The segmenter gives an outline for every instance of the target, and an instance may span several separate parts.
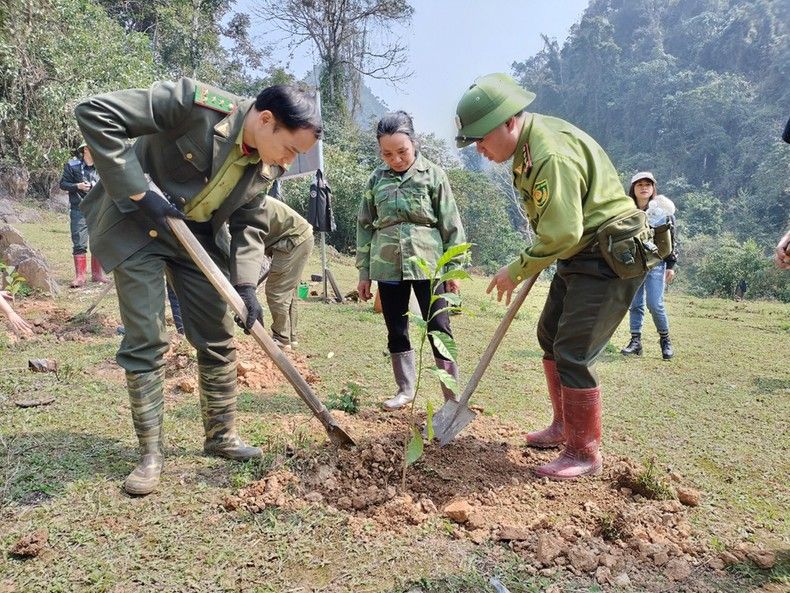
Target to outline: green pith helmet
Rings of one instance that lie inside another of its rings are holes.
[[[456,111],[456,123],[458,130],[456,141],[458,147],[462,148],[477,141],[522,110],[535,99],[535,94],[520,87],[513,78],[503,73],[493,73],[478,78],[463,95],[458,104]]]
[[[82,154],[87,146],[87,144],[83,141],[77,148],[77,152],[78,154]]]

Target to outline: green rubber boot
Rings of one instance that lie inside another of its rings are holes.
[[[237,399],[235,394],[236,382],[236,362],[222,365],[199,365],[199,385],[201,409],[205,432],[204,452],[209,455],[242,461],[263,456],[260,448],[250,446],[243,442],[236,432],[235,423]]]
[[[153,371],[140,373],[126,373],[127,384],[134,427],[137,435],[142,459],[124,482],[123,487],[128,494],[142,496],[152,493],[159,485],[163,461],[163,396],[164,368]]]

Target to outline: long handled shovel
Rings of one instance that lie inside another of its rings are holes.
[[[97,307],[114,287],[114,282],[108,282],[101,291],[94,301],[87,310],[71,317],[68,321],[79,322],[86,321]]]
[[[473,421],[477,414],[468,407],[469,401],[515,316],[535,282],[538,274],[530,278],[516,295],[499,325],[494,335],[466,385],[459,401],[449,401],[433,416],[433,429],[441,447],[445,446],[469,424]]]
[[[313,414],[324,426],[332,443],[339,446],[355,446],[355,442],[336,422],[329,411],[316,396],[306,381],[277,346],[273,340],[266,332],[262,324],[257,320],[250,331],[258,343],[292,385],[301,399],[305,402]],[[231,308],[242,320],[247,318],[247,310],[238,294],[183,221],[176,218],[168,217],[167,222],[173,233],[197,265]]]

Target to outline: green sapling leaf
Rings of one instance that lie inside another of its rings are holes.
[[[434,330],[427,333],[434,338],[433,343],[442,356],[446,357],[456,363],[457,352],[458,354],[457,346],[453,338],[447,334],[439,330]]]
[[[422,270],[426,277],[431,277],[432,275],[430,268],[427,261],[425,259],[418,256],[411,256],[406,260],[416,265]]]
[[[412,429],[412,436],[408,444],[406,454],[406,462],[407,466],[414,463],[422,456],[424,447],[423,438],[419,430],[413,426]]]
[[[405,314],[408,315],[411,321],[422,331],[427,331],[427,323],[421,316],[410,311]]]
[[[472,278],[467,271],[459,268],[460,269],[454,269],[446,272],[439,277],[437,281],[440,284],[448,280],[455,279],[464,280]]]
[[[440,272],[446,264],[456,257],[465,253],[471,248],[472,244],[470,243],[463,243],[450,247],[437,262],[436,267],[436,272]]]
[[[458,393],[458,384],[456,379],[446,371],[442,369],[438,369],[437,367],[432,367],[427,370],[439,379],[442,384],[456,394]]]

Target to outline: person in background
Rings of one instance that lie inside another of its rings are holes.
[[[84,286],[86,282],[87,266],[87,255],[89,238],[86,219],[78,207],[87,193],[98,181],[99,177],[94,164],[93,156],[89,147],[83,141],[77,149],[77,156],[66,163],[58,186],[69,194],[70,214],[70,226],[75,274],[74,280],[70,283],[70,287],[77,288]],[[104,283],[108,282],[97,256],[93,252],[91,262],[91,274],[93,282]]]
[[[790,269],[790,230],[788,230],[775,247],[774,258],[775,265],[780,269],[786,270]],[[790,119],[788,119],[782,137],[786,143],[790,143]]]
[[[267,232],[264,238],[265,252],[270,259],[268,270],[259,283],[265,283],[265,296],[272,318],[272,336],[276,344],[283,349],[290,349],[298,346],[297,329],[298,317],[296,291],[314,244],[312,226],[292,208],[269,194],[265,215],[267,219]]]
[[[660,264],[649,271],[644,281],[635,294],[629,310],[631,340],[620,352],[624,355],[641,355],[643,350],[641,335],[644,320],[645,304],[650,312],[660,339],[659,343],[663,360],[670,360],[674,354],[669,334],[669,322],[664,303],[665,287],[674,280],[677,255],[675,236],[675,207],[673,202],[665,196],[658,194],[655,178],[652,172],[638,172],[632,177],[628,193],[639,208],[647,213],[649,223],[655,227],[670,221],[670,233],[672,241],[672,251]]]
[[[780,240],[775,249],[774,258],[774,262],[779,269],[787,270],[790,269],[790,231],[788,231]]]
[[[27,337],[33,334],[32,329],[27,321],[14,311],[10,303],[13,302],[13,297],[8,291],[0,290],[0,311],[7,319],[8,325],[12,332],[18,336],[22,336]]]
[[[553,421],[548,428],[527,435],[527,445],[544,449],[566,445],[558,459],[534,469],[537,476],[561,480],[596,474],[602,470],[601,441],[602,395],[594,364],[623,318],[644,274],[634,238],[649,235],[649,227],[629,199],[607,154],[592,137],[564,120],[526,111],[526,107],[534,100],[535,94],[524,89],[508,74],[494,73],[478,78],[463,94],[456,108],[457,146],[461,148],[473,144],[482,156],[498,164],[512,159],[513,184],[522,199],[536,241],[496,273],[488,287],[489,293],[496,289],[498,302],[504,298],[508,305],[518,284],[536,275],[556,261],[557,265],[536,331],[543,353],[543,366],[553,410]],[[617,261],[618,274],[610,265],[598,237],[607,243],[609,238],[631,258]]]
[[[388,345],[393,373],[398,390],[395,396],[384,402],[385,409],[393,410],[411,403],[415,397],[416,369],[415,353],[410,344],[407,314],[411,292],[415,294],[424,320],[433,312],[448,306],[445,299],[438,299],[430,306],[431,293],[430,282],[419,267],[408,258],[413,255],[423,257],[431,270],[448,248],[465,242],[465,234],[448,179],[444,171],[424,157],[419,151],[411,117],[402,110],[384,114],[377,126],[377,139],[384,164],[375,169],[370,178],[360,204],[357,222],[356,265],[359,271],[358,294],[364,302],[372,297],[371,282],[376,279],[388,336]],[[436,347],[433,336],[429,337],[436,365],[457,379],[458,369],[456,363],[445,358]],[[428,322],[428,331],[439,330],[452,337],[448,313],[444,310]],[[456,280],[448,280],[436,292],[458,292],[460,283]],[[448,263],[446,271],[460,267],[464,263],[462,256]],[[446,401],[454,398],[454,393],[442,384],[442,393]]]

